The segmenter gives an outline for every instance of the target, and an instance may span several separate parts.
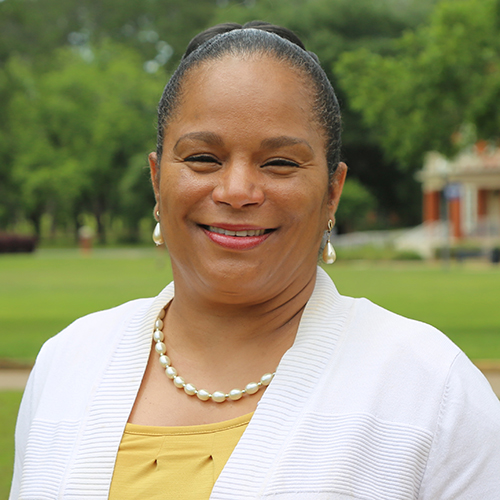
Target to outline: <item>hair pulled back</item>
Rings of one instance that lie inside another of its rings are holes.
[[[244,56],[255,54],[272,56],[279,62],[285,62],[304,76],[312,85],[313,111],[314,117],[323,129],[326,141],[326,156],[330,177],[334,173],[340,160],[341,132],[341,121],[339,105],[332,86],[320,65],[316,54],[307,51],[299,37],[289,29],[260,21],[253,21],[242,25],[235,23],[225,23],[214,26],[200,33],[191,40],[178,67],[164,89],[159,105],[158,115],[157,155],[159,163],[163,151],[164,133],[169,123],[174,117],[182,95],[182,84],[189,71],[208,61],[220,59],[227,55]]]

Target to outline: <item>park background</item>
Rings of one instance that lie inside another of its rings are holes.
[[[138,297],[155,295],[170,279],[168,253],[151,247],[153,197],[147,165],[147,153],[155,149],[156,106],[162,90],[192,36],[217,22],[260,19],[287,26],[300,34],[307,48],[317,53],[340,98],[344,121],[343,158],[349,165],[349,178],[339,209],[337,226],[340,236],[362,231],[391,231],[414,226],[422,221],[422,188],[416,177],[429,150],[451,157],[481,140],[498,145],[500,117],[500,0],[144,0],[0,0],[0,240],[14,234],[37,238],[37,250],[30,254],[0,254],[0,367],[30,367],[43,342],[79,316]],[[500,270],[486,259],[421,261],[415,251],[398,251],[389,245],[340,246],[338,263],[328,269],[342,294],[367,297],[396,312],[433,324],[452,338],[481,367],[495,367],[500,356]],[[20,391],[2,391],[0,395],[0,498],[7,498],[12,466],[14,420],[21,395]],[[91,252],[77,248],[82,227],[90,228],[95,236]]]

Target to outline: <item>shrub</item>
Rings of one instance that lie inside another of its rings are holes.
[[[32,252],[35,250],[37,242],[37,238],[33,236],[19,235],[18,234],[0,233],[0,253],[11,253]]]

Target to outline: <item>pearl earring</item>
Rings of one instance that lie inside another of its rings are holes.
[[[328,224],[328,228],[327,241],[323,251],[322,258],[325,264],[333,264],[336,259],[336,253],[332,244],[330,240],[331,238],[331,234],[333,227],[333,221],[329,218]]]
[[[161,231],[160,223],[158,221],[153,232],[152,238],[154,242],[157,246],[163,245],[164,244],[164,240]],[[160,214],[158,210],[154,213],[158,219]]]

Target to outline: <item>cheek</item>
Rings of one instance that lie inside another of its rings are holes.
[[[208,199],[213,188],[212,183],[207,177],[194,175],[191,171],[181,166],[174,164],[172,165],[168,164],[162,167],[162,171],[160,185],[160,197],[161,205],[169,218],[176,216],[181,216],[193,210]]]
[[[317,221],[321,221],[326,217],[328,212],[327,208],[329,196],[326,179],[320,179],[304,180],[298,185],[292,191],[288,192],[286,196],[290,205],[295,207],[295,213],[298,219],[309,219],[312,225]],[[324,222],[326,225],[326,218]]]

